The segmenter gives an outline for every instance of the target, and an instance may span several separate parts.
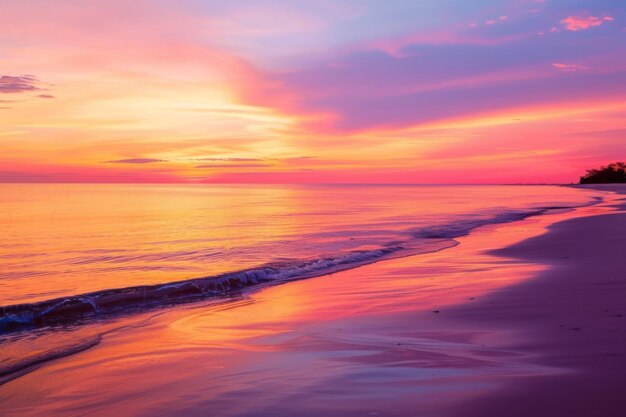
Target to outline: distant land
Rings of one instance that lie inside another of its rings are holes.
[[[623,162],[617,162],[608,165],[608,166],[588,170],[586,174],[580,178],[580,184],[595,184],[618,183],[626,183],[626,164]]]

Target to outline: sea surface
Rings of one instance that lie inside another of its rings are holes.
[[[592,204],[600,194],[584,190],[552,186],[369,186],[210,185],[3,184],[0,188],[0,306],[37,302],[105,290],[152,284],[168,283],[250,269],[271,263],[279,263],[277,278],[287,268],[289,278],[298,278],[299,271],[318,276],[341,263],[343,269],[380,258],[439,250],[449,245],[453,237],[466,234],[479,225],[512,221],[550,209]]]
[[[458,322],[460,307],[472,302],[491,306],[490,295],[537,277],[548,265],[494,255],[493,251],[543,233],[555,223],[595,213],[609,213],[619,197],[599,191],[552,186],[152,186],[12,185],[3,187],[3,232],[13,240],[3,243],[14,272],[55,269],[53,273],[3,278],[3,297],[24,300],[22,315],[12,315],[20,305],[3,303],[4,322],[0,334],[0,416],[120,415],[125,416],[217,415],[229,416],[408,415],[418,409],[436,417],[441,407],[454,407],[498,388],[501,381],[564,372],[535,362],[525,354],[494,343],[521,336],[507,326],[477,326],[470,316]],[[222,290],[197,291],[215,282],[231,284]],[[47,312],[58,312],[66,321],[51,322]],[[28,310],[43,316],[28,323]],[[111,260],[115,251],[129,255]],[[136,294],[153,294],[149,302]]]

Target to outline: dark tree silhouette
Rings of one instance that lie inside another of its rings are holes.
[[[617,162],[607,166],[596,169],[587,170],[587,174],[580,178],[580,184],[589,184],[612,183],[626,183],[626,164],[623,162]]]

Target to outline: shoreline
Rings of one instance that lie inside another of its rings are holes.
[[[391,390],[382,397],[398,403],[385,411],[381,397],[361,398],[361,404],[344,404],[332,395],[326,407],[344,407],[341,413],[324,415],[364,415],[354,411],[363,406],[385,415],[401,415],[415,407],[433,415],[450,416],[528,415],[528,408],[507,409],[529,397],[542,397],[531,385],[548,380],[560,383],[568,381],[584,360],[556,361],[567,346],[543,346],[541,341],[553,337],[552,326],[546,334],[536,330],[537,321],[546,316],[539,305],[527,304],[550,282],[552,274],[571,274],[566,263],[574,263],[576,256],[564,263],[561,258],[547,255],[546,247],[563,244],[558,236],[583,219],[596,219],[591,226],[598,230],[597,218],[613,214],[594,215],[592,205],[582,217],[577,214],[533,217],[520,222],[488,226],[461,239],[462,244],[443,252],[390,260],[309,280],[295,281],[286,286],[271,286],[250,294],[250,299],[206,311],[201,307],[178,308],[163,312],[155,322],[134,332],[118,332],[92,349],[44,364],[34,372],[0,386],[0,397],[25,393],[26,386],[40,386],[55,373],[64,375],[75,384],[79,382],[82,367],[103,377],[103,382],[90,381],[83,394],[92,395],[111,381],[110,371],[102,367],[102,357],[114,363],[120,361],[118,350],[146,341],[143,347],[164,361],[164,370],[159,371],[152,365],[140,366],[137,372],[157,373],[166,384],[167,370],[181,369],[181,389],[199,379],[198,369],[189,369],[180,358],[171,358],[155,347],[153,340],[184,347],[193,345],[192,340],[168,339],[162,336],[174,329],[179,330],[201,325],[211,335],[217,330],[218,338],[208,345],[211,354],[194,352],[192,356],[203,360],[215,353],[227,355],[226,366],[244,372],[246,366],[256,367],[253,360],[268,361],[254,354],[255,346],[268,344],[281,352],[277,357],[285,360],[311,350],[311,341],[293,346],[281,339],[309,333],[326,342],[313,355],[316,362],[326,363],[329,352],[342,352],[337,346],[345,344],[362,352],[350,362],[365,354],[385,355],[359,364],[364,369],[374,368],[394,375]],[[54,405],[44,395],[13,415],[62,415],[68,400]],[[302,301],[319,323],[302,314],[280,316],[271,320],[253,317],[292,299],[297,311]],[[447,399],[433,409],[432,398],[405,395],[396,383],[398,378],[420,392],[427,387],[441,391]],[[573,323],[564,329],[558,328],[566,337],[558,340],[568,345],[585,337],[594,320],[584,325]],[[271,408],[265,403],[257,404],[258,413],[236,410],[222,415],[290,415],[284,408]],[[217,396],[208,403],[194,397],[197,414],[218,412],[227,406]],[[236,330],[250,329],[243,339],[228,330],[228,337],[219,338],[224,329],[214,321],[228,316],[227,324]],[[535,405],[537,415],[555,415],[562,405],[546,403],[544,399]],[[403,368],[407,359],[421,364],[407,367],[418,373],[413,376],[395,375],[400,357]],[[338,293],[327,296],[332,300],[306,300],[320,290],[330,287]],[[324,405],[303,401],[300,407],[310,406],[312,415],[328,412]],[[241,388],[228,396],[247,398],[256,391]],[[476,384],[470,393],[453,388],[459,382]],[[268,378],[277,377],[274,363],[265,370]],[[425,378],[419,375],[426,368],[440,376]],[[218,382],[230,375],[211,370]],[[143,393],[151,398],[159,391],[153,387]],[[354,297],[355,286],[363,286],[360,297]],[[492,252],[479,260],[479,253],[486,248]],[[252,331],[256,324],[268,330],[259,333]],[[179,411],[178,407],[168,403],[164,410]],[[358,388],[362,379],[348,378]],[[267,398],[277,395],[257,388]],[[276,326],[289,328],[278,332],[280,337],[275,334]],[[404,280],[422,286],[413,289]],[[129,356],[142,355],[130,348]],[[370,392],[362,387],[354,390],[359,393]],[[81,405],[89,410],[88,397]],[[493,229],[500,241],[493,243]],[[503,272],[515,276],[503,280]],[[607,234],[596,235],[600,243]],[[407,275],[397,279],[399,269]],[[208,336],[204,333],[195,335],[203,340]],[[576,409],[568,410],[568,415],[576,415]],[[540,233],[543,226],[550,231],[546,234]],[[364,306],[351,305],[358,299]],[[508,307],[523,302],[519,309]],[[393,299],[381,299],[386,292]],[[530,386],[518,386],[520,379]],[[318,367],[311,367],[308,372],[317,372]],[[541,257],[533,252],[539,246]],[[125,396],[121,392],[108,397]],[[554,407],[550,413],[540,411]],[[538,235],[527,240],[529,233]],[[339,389],[342,384],[329,384]],[[328,315],[327,309],[339,317]],[[298,296],[284,296],[295,292]]]
[[[460,306],[451,313],[453,319],[468,323],[487,323],[506,328],[514,328],[525,336],[523,340],[499,341],[499,347],[523,351],[533,356],[535,362],[568,371],[556,375],[509,381],[493,395],[466,404],[461,415],[473,417],[486,416],[552,416],[556,415],[579,416],[603,415],[607,417],[623,415],[626,403],[623,391],[626,381],[626,262],[623,250],[626,246],[626,195],[608,206],[616,211],[571,219],[550,225],[547,233],[492,252],[498,256],[551,265],[549,269],[526,281],[499,291],[480,303]],[[596,189],[611,189],[622,195],[626,194],[626,187],[613,186],[588,187]]]
[[[0,336],[19,331],[62,325],[83,324],[93,320],[145,311],[160,307],[167,307],[213,299],[230,297],[246,290],[258,290],[267,285],[278,285],[298,280],[325,276],[387,260],[428,254],[451,248],[459,244],[455,239],[469,235],[475,230],[487,226],[519,222],[531,217],[553,214],[563,210],[574,210],[602,203],[602,199],[597,197],[587,203],[577,206],[547,206],[512,210],[495,214],[490,218],[473,221],[465,221],[407,231],[412,237],[403,241],[389,242],[376,249],[339,252],[333,255],[323,255],[317,258],[296,260],[287,262],[271,262],[254,267],[220,274],[154,284],[105,289],[81,294],[73,294],[41,301],[0,306]],[[6,373],[0,367],[0,376]]]

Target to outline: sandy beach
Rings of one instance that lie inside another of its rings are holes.
[[[494,395],[470,403],[461,415],[478,416],[526,416],[530,415],[605,416],[623,416],[626,400],[622,394],[626,381],[626,293],[624,248],[626,232],[626,204],[623,198],[610,205],[617,212],[609,213],[601,212],[556,223],[548,228],[548,233],[493,252],[497,255],[550,265],[549,269],[527,281],[508,287],[489,297],[485,301],[456,309],[453,314],[457,319],[493,324],[518,331],[524,335],[524,339],[505,343],[506,347],[535,355],[535,362],[569,371],[551,376],[516,380],[507,384]],[[626,193],[625,187],[615,186],[615,191]]]
[[[506,224],[485,226],[458,240],[459,246],[434,253],[384,261],[331,275],[266,288],[229,303],[188,305],[119,320],[96,346],[79,353],[39,365],[23,375],[0,386],[0,409],[3,416],[301,416],[622,416],[626,401],[620,393],[626,382],[626,294],[624,245],[626,238],[626,205],[620,196],[612,194],[602,204]],[[624,194],[625,187],[608,187]]]

